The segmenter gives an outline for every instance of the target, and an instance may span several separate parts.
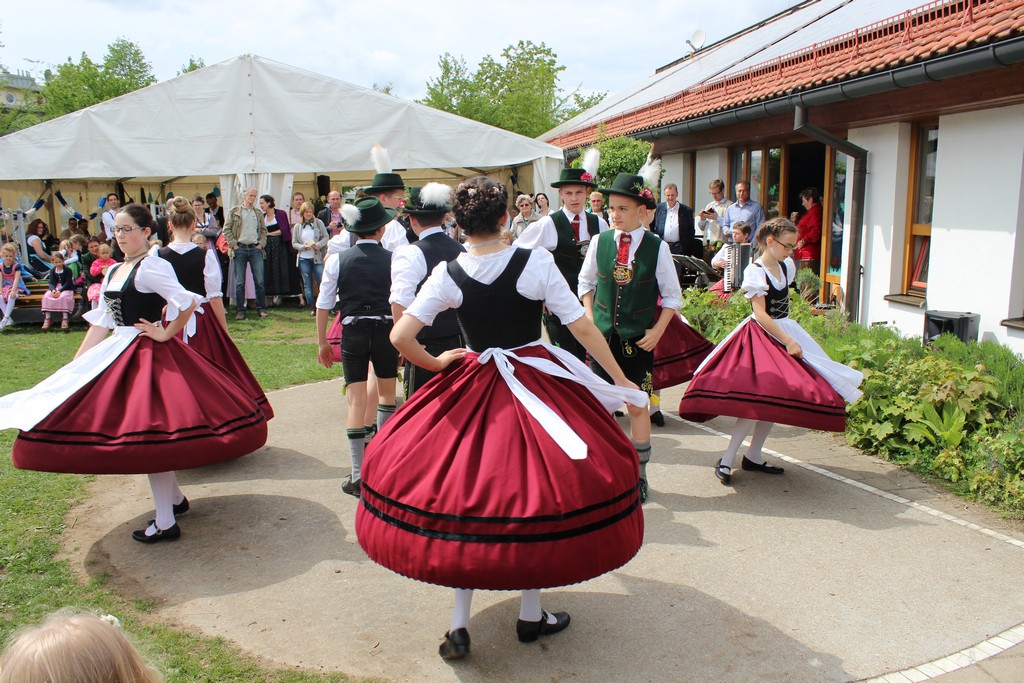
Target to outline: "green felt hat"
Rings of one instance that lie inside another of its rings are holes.
[[[403,208],[404,213],[415,216],[443,213],[451,211],[453,207],[450,203],[451,189],[447,186],[440,183],[429,183],[423,187],[415,186],[409,188],[409,196]]]
[[[654,209],[657,205],[653,191],[646,186],[644,179],[641,175],[625,173],[619,173],[609,188],[599,188],[599,191],[605,194],[615,194],[627,196],[642,203],[649,209]]]
[[[551,183],[551,187],[558,188],[569,185],[582,185],[591,188],[596,188],[597,186],[593,176],[582,168],[563,168],[560,174],[559,180]]]
[[[356,201],[354,205],[347,205],[342,207],[342,213],[345,220],[345,229],[358,235],[368,234],[374,232],[394,219],[396,210],[385,208],[376,197],[365,197]],[[351,211],[350,206],[358,211]]]
[[[405,184],[403,178],[397,173],[390,172],[386,173],[377,173],[374,177],[371,185],[363,188],[365,192],[369,193],[399,189],[405,189]]]

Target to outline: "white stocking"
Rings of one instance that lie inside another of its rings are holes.
[[[541,621],[542,613],[539,589],[522,590],[521,598],[520,619],[524,621],[535,622]]]
[[[176,485],[174,471],[169,472],[153,473],[148,475],[156,508],[156,515],[155,524],[158,529],[164,530],[173,526],[175,522],[173,511],[174,498]]]
[[[728,447],[722,458],[721,464],[732,469],[734,466],[734,460],[740,446],[748,433],[755,423],[752,419],[739,418],[732,431],[731,439]]]
[[[3,304],[2,317],[5,318],[9,318],[14,307],[16,303],[16,294],[12,291],[11,295],[7,299]]]
[[[185,499],[185,495],[181,490],[177,480],[175,472],[170,472],[173,479],[173,495],[172,500],[175,505],[180,505]]]
[[[455,603],[451,622],[450,633],[461,628],[468,628],[470,620],[471,604],[473,596],[473,589],[455,589]]]
[[[765,460],[761,452],[767,437],[774,424],[773,422],[769,422],[759,421],[754,428],[751,442],[746,455],[747,459],[756,464],[763,464]]]

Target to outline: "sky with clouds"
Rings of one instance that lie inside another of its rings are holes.
[[[44,69],[72,58],[76,63],[83,52],[96,62],[102,61],[107,45],[120,36],[139,44],[159,81],[171,79],[193,55],[209,65],[247,52],[362,86],[393,83],[393,93],[408,100],[424,97],[427,81],[438,74],[438,59],[445,51],[464,58],[472,68],[488,53],[497,57],[503,48],[524,39],[552,47],[564,69],[559,84],[568,91],[579,86],[585,92],[620,90],[689,52],[685,41],[701,28],[710,44],[795,4],[796,0],[734,0],[727,4],[705,0],[656,0],[640,3],[564,0],[523,0],[513,3],[391,0],[387,3],[329,2],[325,0],[178,0],[174,2],[134,0],[38,0],[34,2],[6,2],[0,14],[0,63],[12,71],[28,71],[40,77]]]

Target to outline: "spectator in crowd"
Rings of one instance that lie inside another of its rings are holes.
[[[598,191],[593,191],[589,197],[589,207],[588,212],[601,216],[605,220],[606,224],[609,220],[608,211],[604,209],[604,195]]]
[[[305,202],[305,198],[303,192],[294,192],[292,196],[291,205],[288,213],[289,225],[294,226],[300,224],[302,221],[301,208]]]
[[[741,179],[735,186],[737,200],[728,206],[725,215],[721,221],[723,231],[731,229],[731,225],[737,221],[743,221],[749,224],[751,228],[751,234],[750,239],[752,243],[756,242],[757,230],[765,220],[765,214],[762,206],[750,198],[750,182]]]
[[[720,179],[714,179],[709,184],[708,188],[712,199],[700,213],[697,225],[703,236],[705,243],[713,246],[725,240],[721,222],[730,203],[725,193],[725,183]]]
[[[340,191],[332,190],[327,197],[327,205],[317,214],[317,218],[325,225],[329,233],[332,238],[338,235],[344,228],[344,224],[341,212],[342,199]]]
[[[510,230],[513,241],[519,238],[527,227],[541,218],[540,214],[533,210],[533,201],[527,194],[520,194],[516,200],[516,205],[519,210],[519,214],[513,219]]]
[[[267,231],[264,268],[265,292],[274,306],[281,306],[282,296],[291,294],[290,285],[289,267],[292,237],[286,211],[276,208],[275,198],[268,194],[260,196],[259,203]]]
[[[231,209],[224,230],[235,279],[236,320],[246,320],[245,280],[247,267],[251,268],[255,287],[256,307],[260,318],[267,317],[264,272],[264,250],[266,246],[267,230],[264,218],[255,205],[257,190],[251,187],[244,190],[242,197],[242,204]]]
[[[309,306],[311,316],[315,317],[316,313],[315,303],[323,273],[324,262],[329,236],[326,226],[320,219],[315,217],[312,204],[304,201],[300,208],[300,220],[292,227],[292,244],[297,254],[297,266],[302,278],[305,304]]]
[[[549,215],[550,211],[549,201],[547,195],[542,192],[538,192],[535,196],[535,202],[537,207],[537,211],[540,217],[543,217]]]
[[[693,212],[690,207],[678,201],[678,188],[673,182],[664,186],[663,195],[664,201],[660,202],[655,209],[655,214],[652,231],[666,242],[672,254],[693,254],[695,238]]]
[[[790,219],[795,222],[798,230],[798,238],[793,258],[797,261],[806,260],[811,261],[812,270],[817,270],[820,257],[823,214],[823,208],[820,202],[820,195],[816,188],[810,187],[803,190],[800,194],[801,202],[805,212],[801,217],[798,212],[792,212]]]
[[[110,243],[114,238],[114,221],[117,211],[120,207],[120,201],[119,196],[112,192],[107,195],[103,213],[101,219],[106,240]]]
[[[212,225],[215,220],[217,227],[222,228],[225,223],[223,207],[218,206],[219,199],[218,195],[213,192],[211,192],[206,195],[207,212],[211,217],[210,221]]]
[[[26,230],[30,269],[45,276],[51,268],[51,253],[43,237],[48,232],[45,223],[42,219],[36,218],[27,225]]]

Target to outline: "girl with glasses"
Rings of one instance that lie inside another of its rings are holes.
[[[155,222],[147,207],[130,203],[115,214],[115,238],[126,260],[109,268],[102,284],[100,306],[82,317],[91,324],[73,361],[34,388],[0,397],[0,429],[15,428],[21,430],[13,446],[13,462],[16,468],[53,472],[93,474],[148,474],[157,512],[146,528],[133,532],[132,539],[144,543],[176,540],[182,535],[175,517],[189,510],[189,503],[178,486],[174,470],[198,467],[243,456],[264,446],[267,436],[266,418],[256,403],[228,372],[207,360],[177,338],[202,297],[184,289],[169,262],[149,254],[149,237]],[[81,410],[82,405],[103,406],[103,410]],[[159,324],[163,310],[167,325]]]
[[[698,368],[681,402],[679,415],[686,419],[703,422],[717,415],[728,415],[737,417],[728,448],[715,466],[715,474],[724,486],[731,484],[736,453],[749,432],[753,429],[751,444],[741,463],[742,469],[775,475],[783,475],[784,468],[767,464],[761,451],[774,422],[812,429],[843,432],[846,425],[846,403],[855,401],[862,395],[858,388],[863,378],[862,373],[830,359],[817,343],[789,316],[789,290],[797,271],[791,255],[798,239],[797,227],[781,216],[763,223],[755,236],[762,255],[744,270],[742,289],[754,312],[722,341]]]

